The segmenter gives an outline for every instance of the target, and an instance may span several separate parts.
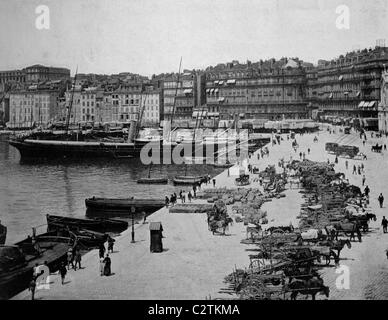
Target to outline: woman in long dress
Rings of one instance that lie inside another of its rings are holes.
[[[100,268],[100,276],[103,276],[104,274],[104,266],[105,268],[104,258],[100,258],[99,262]]]
[[[104,260],[104,275],[106,276],[110,276],[111,274],[111,260],[109,256],[109,254],[107,254]]]

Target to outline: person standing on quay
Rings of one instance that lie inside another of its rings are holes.
[[[81,254],[80,250],[76,250],[75,255],[75,265],[74,270],[78,269],[77,268],[77,263],[80,270],[81,268]]]
[[[70,269],[70,264],[74,270],[74,258],[72,248],[69,248],[68,252],[67,253],[67,268]]]
[[[381,192],[378,198],[379,204],[380,204],[380,208],[384,208],[383,207],[384,198]]]
[[[386,216],[383,216],[382,222],[381,224],[383,228],[383,233],[387,233],[388,220],[384,217]]]
[[[348,170],[348,160],[346,160],[345,163],[346,170]]]
[[[61,276],[61,281],[62,285],[64,285],[65,279],[66,273],[67,275],[67,270],[65,265],[66,264],[62,263],[60,268],[59,271],[59,272]]]
[[[104,258],[105,252],[106,250],[104,244],[100,244],[99,251],[99,258]]]
[[[111,274],[111,260],[109,256],[109,254],[107,254],[104,260],[104,275],[106,276],[110,276]]]
[[[169,200],[168,196],[165,196],[165,203],[167,209],[169,205]]]
[[[31,280],[29,284],[29,291],[31,291],[31,300],[34,300],[36,287],[36,279],[35,275],[33,275]]]
[[[187,196],[190,203],[191,203],[192,196],[191,191],[189,191]]]
[[[104,272],[104,268],[105,264],[104,262],[104,258],[100,258],[99,260],[100,276],[103,276]]]
[[[364,186],[366,180],[365,175],[363,175],[362,180],[362,186]]]
[[[113,253],[113,248],[115,240],[109,235],[107,240],[108,244],[108,254],[109,252]],[[146,215],[144,212],[144,217],[146,217]]]
[[[364,190],[364,192],[367,198],[368,196],[369,198],[369,194],[370,190],[368,186],[369,185],[367,185]]]
[[[213,181],[213,188],[215,188],[216,184],[216,179],[211,180]]]
[[[356,174],[357,172],[356,165],[354,165],[353,168],[353,173],[351,174]]]

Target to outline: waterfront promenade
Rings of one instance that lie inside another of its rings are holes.
[[[208,229],[205,214],[190,214],[168,213],[167,209],[163,208],[149,217],[148,221],[161,221],[164,229],[163,245],[166,250],[162,253],[149,253],[149,224],[136,224],[136,244],[131,244],[131,230],[129,229],[116,239],[115,252],[111,254],[113,275],[109,277],[100,277],[99,272],[98,250],[94,250],[83,256],[82,264],[85,269],[68,272],[66,284],[62,286],[58,275],[52,275],[50,289],[37,291],[36,299],[184,299],[233,298],[234,296],[218,294],[219,290],[226,286],[223,282],[224,277],[236,268],[243,268],[249,265],[248,252],[244,251],[250,246],[239,243],[246,235],[246,229],[242,223],[235,223],[230,228],[227,236],[212,235]],[[284,140],[280,145],[269,146],[270,155],[258,161],[254,155],[250,162],[262,170],[269,164],[277,164],[279,159],[299,159],[299,151],[306,152],[306,158],[316,161],[334,161],[334,156],[327,154],[324,150],[324,142],[336,142],[360,146],[361,151],[367,154],[368,160],[364,161],[366,180],[371,190],[371,208],[377,216],[377,221],[370,224],[373,231],[363,238],[363,243],[352,243],[352,249],[345,248],[341,254],[341,263],[350,267],[350,290],[338,290],[335,285],[337,275],[334,267],[323,269],[323,276],[326,284],[330,286],[330,299],[388,299],[387,260],[385,253],[388,235],[383,235],[380,226],[382,215],[387,213],[385,208],[378,208],[377,197],[381,191],[388,201],[388,188],[384,183],[388,178],[386,167],[388,155],[370,153],[370,146],[377,140],[368,138],[367,144],[364,148],[357,134],[345,135],[320,132],[318,143],[313,143],[314,134],[296,136],[300,147],[295,154],[291,147],[291,141]],[[296,225],[302,199],[298,189],[285,190],[286,197],[265,203],[262,208],[268,212],[269,225],[287,225],[291,222]],[[335,170],[344,172],[352,184],[361,186],[361,176],[352,175],[351,170],[353,163],[361,163],[350,159],[348,173],[345,168],[345,159],[340,158]],[[234,187],[234,176],[227,177],[227,170],[216,177],[218,187]],[[29,291],[25,290],[13,299],[30,299]],[[386,143],[384,139],[377,139],[382,143]],[[311,148],[311,154],[307,153],[307,148]],[[249,187],[258,187],[257,183]]]

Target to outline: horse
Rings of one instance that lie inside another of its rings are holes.
[[[342,222],[341,223],[337,223],[333,224],[334,228],[336,229],[336,233],[335,238],[338,242],[338,236],[339,232],[344,232],[344,234],[348,236],[349,234],[349,239],[351,242],[353,238],[355,241],[355,234],[357,235],[359,242],[362,242],[362,238],[359,226],[357,223],[351,222],[346,223]]]
[[[289,291],[291,291],[291,300],[296,300],[297,295],[299,294],[310,295],[312,296],[312,300],[316,300],[315,299],[316,294],[321,293],[325,295],[327,297],[329,297],[329,294],[330,290],[328,286],[324,286],[323,284],[323,280],[320,278],[313,278],[308,280],[294,279],[288,286]]]
[[[381,152],[383,147],[382,144],[380,147],[377,143],[376,145],[371,147],[371,151],[373,152],[377,152],[379,153]]]
[[[348,219],[352,222],[355,222],[361,229],[362,227],[363,232],[367,232],[369,229],[369,221],[371,220],[375,221],[377,220],[376,215],[371,213],[367,213],[367,214],[359,216],[352,216]]]

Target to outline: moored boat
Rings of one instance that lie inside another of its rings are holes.
[[[50,231],[68,227],[71,229],[85,229],[90,231],[101,232],[122,232],[128,228],[128,222],[122,220],[102,218],[84,219],[68,217],[59,216],[51,215],[46,215],[46,218],[48,227],[48,231]]]
[[[166,178],[159,178],[153,177],[155,178],[141,178],[137,180],[137,183],[142,184],[166,184],[168,183],[168,179]]]
[[[191,179],[184,179],[174,178],[173,181],[174,184],[177,185],[192,185],[197,184],[203,182],[202,179],[193,178]]]
[[[30,237],[12,246],[0,246],[0,299],[7,299],[27,288],[33,274],[33,267],[37,264],[41,265],[46,261],[51,273],[59,269],[61,263],[66,261],[66,257],[69,246],[68,243],[70,239],[65,237],[47,236],[41,237],[37,236],[34,244],[31,237]]]
[[[147,213],[156,211],[165,206],[164,199],[151,199],[129,198],[101,198],[93,197],[85,200],[86,207],[89,211],[89,215],[91,215],[91,212],[100,213],[115,213],[119,214],[130,215],[133,207],[136,212],[143,212],[143,211]]]

